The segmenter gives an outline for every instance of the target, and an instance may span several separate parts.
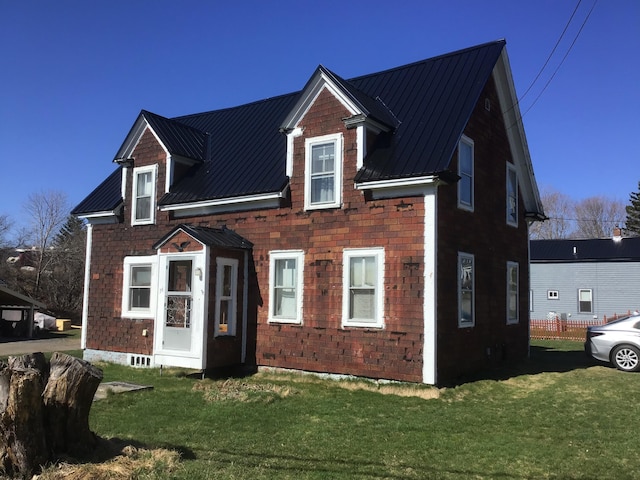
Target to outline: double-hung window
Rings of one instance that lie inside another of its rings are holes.
[[[519,287],[519,265],[515,262],[507,262],[507,324],[516,324],[519,320],[519,297],[518,293]]]
[[[134,168],[133,175],[132,210],[132,225],[152,224],[155,220],[155,191],[157,168],[154,164],[151,166]]]
[[[305,209],[333,208],[340,207],[342,192],[342,148],[343,140],[341,134],[337,134],[307,139],[305,143],[306,160],[305,165]]]
[[[237,306],[238,260],[234,259],[218,257],[216,260],[216,300],[215,315],[214,336],[232,336],[236,334],[237,314]]]
[[[155,296],[156,284],[155,280],[157,259],[155,256],[142,256],[138,257],[126,257],[124,261],[123,278],[122,311],[122,317],[129,318],[152,318],[155,314]]]
[[[384,328],[383,306],[384,302],[384,249],[380,248],[370,249],[348,249],[344,251],[343,276],[343,326]]]
[[[269,322],[292,323],[302,323],[302,301],[304,256],[303,251],[276,251],[270,252],[270,293]]]
[[[578,289],[578,313],[593,313],[593,308],[592,289]]]
[[[458,146],[458,174],[460,177],[458,184],[458,207],[466,210],[473,211],[474,207],[474,144],[472,140],[463,135]]]
[[[459,327],[472,327],[475,323],[475,281],[474,256],[470,254],[459,252],[458,257],[458,319]]]
[[[506,201],[506,218],[507,224],[514,226],[518,226],[518,190],[517,173],[515,168],[511,163],[507,162],[507,175],[506,194],[507,192]]]

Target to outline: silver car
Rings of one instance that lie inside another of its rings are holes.
[[[584,348],[588,355],[600,361],[609,362],[620,370],[628,372],[640,371],[640,314],[634,312],[633,314],[600,326],[590,326],[587,330]]]

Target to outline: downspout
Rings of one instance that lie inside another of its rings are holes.
[[[87,332],[88,312],[89,290],[90,279],[92,239],[92,228],[93,226],[90,222],[87,226],[86,237],[85,265],[84,280],[83,303],[82,314],[81,337],[81,349],[86,350],[86,338]]]

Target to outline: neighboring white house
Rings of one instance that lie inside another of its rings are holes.
[[[535,319],[543,319],[558,315],[561,319],[574,320],[593,320],[640,309],[640,237],[627,237],[616,236],[606,239],[564,240],[534,240],[530,242],[531,256],[531,265],[530,318]]]

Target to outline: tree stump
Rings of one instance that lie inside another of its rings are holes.
[[[39,471],[41,466],[63,454],[79,457],[89,453],[96,446],[97,440],[94,434],[90,431],[88,419],[93,397],[102,378],[102,371],[85,361],[60,353],[54,353],[48,365],[42,352],[18,357],[10,357],[8,364],[0,364],[0,473],[27,478]]]

